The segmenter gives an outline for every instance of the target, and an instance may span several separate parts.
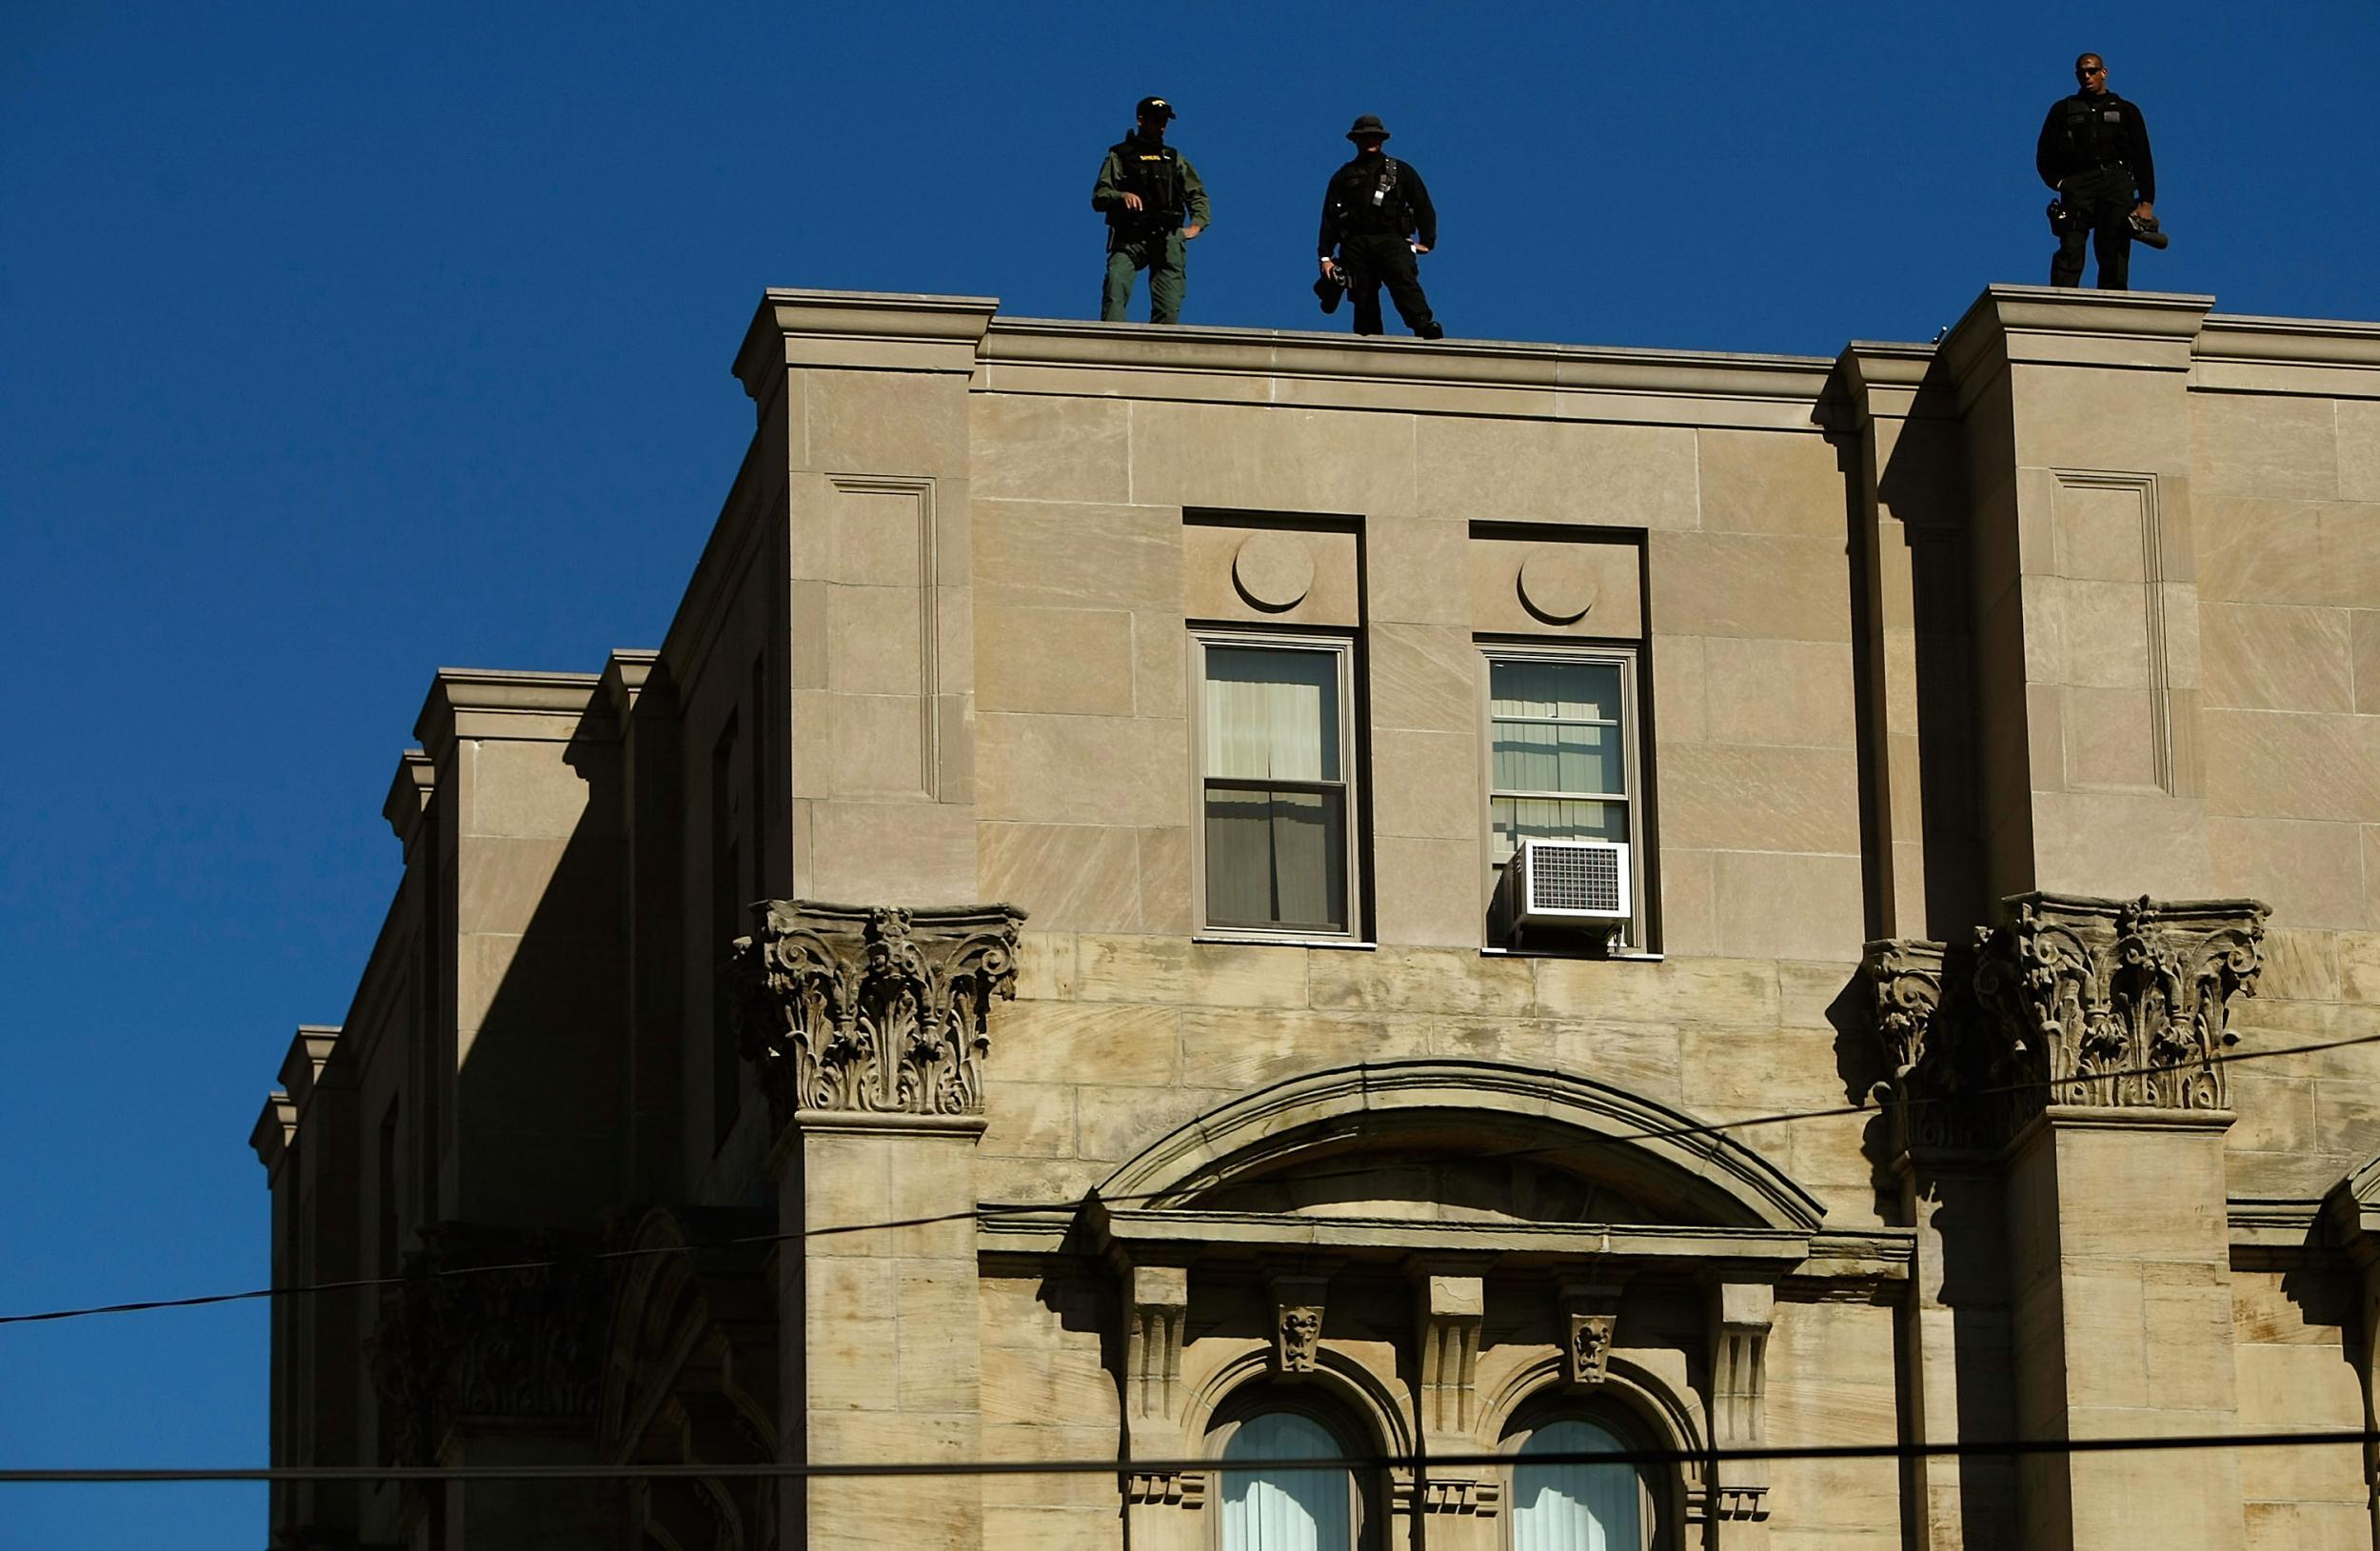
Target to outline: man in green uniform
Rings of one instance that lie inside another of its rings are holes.
[[[1178,323],[1185,285],[1184,249],[1209,224],[1210,207],[1203,185],[1188,159],[1163,141],[1175,109],[1164,98],[1150,96],[1138,102],[1134,133],[1108,149],[1093,189],[1092,207],[1104,214],[1108,228],[1107,259],[1101,312],[1101,321],[1123,321],[1139,269],[1149,270],[1150,323]]]

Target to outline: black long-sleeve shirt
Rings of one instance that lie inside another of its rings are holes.
[[[1381,176],[1392,159],[1378,151],[1354,158],[1331,174],[1322,206],[1318,252],[1330,257],[1344,235],[1409,235],[1423,248],[1434,248],[1437,243],[1437,216],[1423,179],[1410,164],[1396,159],[1394,187],[1377,201]]]
[[[2120,163],[2130,169],[2141,201],[2154,203],[2155,186],[2153,164],[2145,124],[2137,105],[2110,91],[2099,94],[2078,92],[2054,103],[2047,115],[2036,149],[2036,168],[2045,184],[2054,189],[2069,176],[2106,165]]]

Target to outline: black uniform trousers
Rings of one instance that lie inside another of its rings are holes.
[[[1443,330],[1437,325],[1418,277],[1418,266],[1412,247],[1403,237],[1390,234],[1346,234],[1339,241],[1339,260],[1347,274],[1355,334],[1375,335],[1384,332],[1378,289],[1384,285],[1401,318],[1418,337],[1441,338]]]
[[[2128,219],[2135,205],[2133,177],[2131,169],[2116,165],[2072,174],[2063,183],[2058,195],[2066,209],[2068,223],[2051,265],[2051,285],[2078,288],[2083,270],[2086,241],[2096,250],[2098,289],[2128,290],[2132,233]]]

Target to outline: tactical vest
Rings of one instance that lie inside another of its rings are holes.
[[[1377,169],[1351,162],[1339,177],[1333,195],[1339,229],[1343,233],[1404,235],[1412,228],[1398,162],[1383,156]]]
[[[2093,98],[2080,93],[2064,100],[2060,122],[2064,144],[2065,169],[2070,172],[2091,169],[2106,164],[2129,162],[2131,147],[2125,125],[2130,105],[2111,94]]]
[[[1139,195],[1144,208],[1139,212],[1119,209],[1106,212],[1110,226],[1157,224],[1170,227],[1180,225],[1186,208],[1178,150],[1167,145],[1151,149],[1137,139],[1126,139],[1109,149],[1120,167],[1119,190]]]

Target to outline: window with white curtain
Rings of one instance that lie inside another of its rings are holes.
[[[1354,865],[1351,772],[1350,642],[1212,635],[1197,638],[1204,924],[1210,929],[1305,936],[1353,935]]]
[[[1637,1468],[1623,1462],[1601,1463],[1574,1457],[1623,1451],[1628,1446],[1611,1430],[1583,1417],[1564,1416],[1542,1422],[1524,1436],[1515,1456],[1510,1517],[1513,1551],[1642,1551],[1652,1543],[1650,1503]]]
[[[1267,1462],[1345,1458],[1349,1452],[1346,1443],[1319,1419],[1299,1409],[1256,1410],[1231,1428],[1221,1450],[1220,1535],[1221,1551],[1353,1551],[1361,1523],[1356,1480],[1351,1468],[1279,1468]]]

